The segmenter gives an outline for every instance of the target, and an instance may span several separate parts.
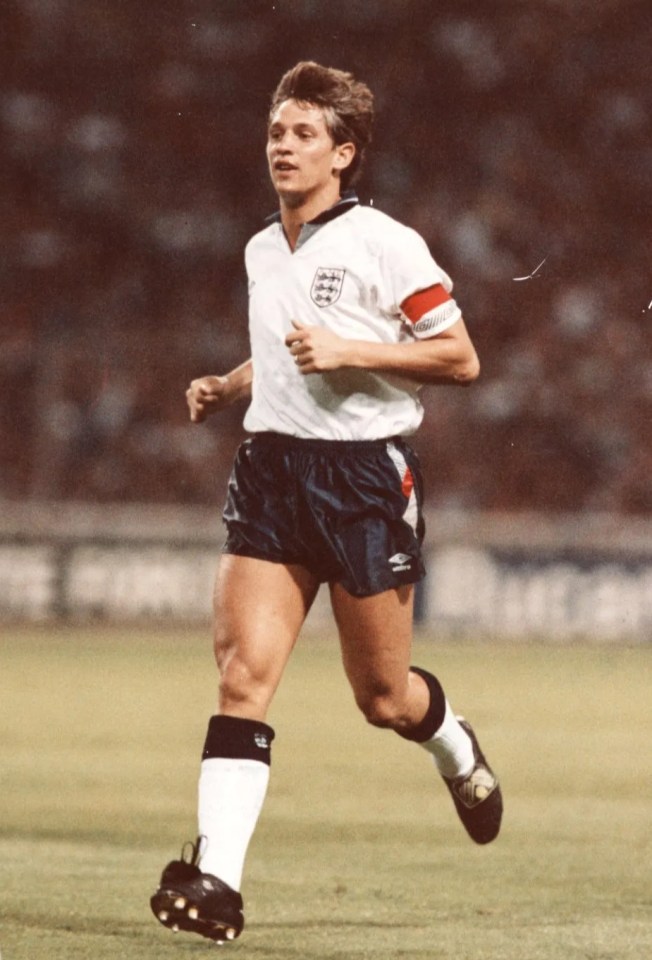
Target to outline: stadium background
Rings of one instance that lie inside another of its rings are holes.
[[[620,562],[628,563],[627,544],[636,541],[635,572],[650,577],[648,523],[652,507],[651,200],[652,15],[648,3],[623,0],[512,2],[300,0],[162,2],[78,0],[8,0],[2,7],[0,135],[1,198],[0,503],[9,539],[46,526],[37,509],[51,504],[70,528],[83,506],[107,505],[97,535],[116,523],[117,505],[134,504],[126,526],[144,522],[138,505],[201,509],[201,527],[220,505],[233,452],[242,435],[240,405],[199,429],[188,425],[183,393],[192,376],[225,370],[248,356],[243,245],[275,205],[264,163],[264,131],[270,92],[285,69],[303,57],[350,69],[370,83],[378,99],[375,139],[359,190],[362,199],[417,228],[450,274],[483,363],[482,379],[470,391],[425,390],[426,419],[414,442],[424,463],[430,508],[463,518],[527,513],[535,519],[517,537],[522,549],[539,523],[557,523],[547,547],[568,548],[564,539],[602,517],[599,553],[619,535]],[[5,554],[5,577],[18,577],[15,553]]]

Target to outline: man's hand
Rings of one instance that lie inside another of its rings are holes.
[[[190,420],[194,423],[202,423],[208,415],[216,412],[229,404],[229,376],[206,376],[192,381],[186,393],[186,397],[190,413]]]
[[[352,341],[340,337],[326,328],[314,326],[307,326],[295,320],[291,320],[295,331],[288,334],[285,339],[285,344],[294,358],[300,372],[304,374],[333,370],[350,365]]]

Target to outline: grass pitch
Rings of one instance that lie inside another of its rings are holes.
[[[5,628],[0,643],[0,949],[2,960],[158,960],[212,956],[217,949],[254,960],[395,960],[641,960],[651,955],[652,925],[650,650],[642,648],[443,643],[425,637],[416,644],[414,660],[438,673],[455,708],[470,718],[503,784],[506,808],[503,832],[495,844],[478,849],[465,837],[445,788],[418,747],[365,725],[353,705],[332,638],[306,637],[298,646],[269,719],[277,730],[269,796],[249,854],[243,890],[247,925],[239,942],[222,947],[159,927],[149,911],[148,900],[163,866],[194,833],[198,759],[215,692],[208,630],[108,628]]]

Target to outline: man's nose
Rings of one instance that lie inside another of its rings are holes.
[[[275,141],[275,148],[276,152],[282,153],[286,153],[290,152],[291,148],[290,143],[290,133],[291,132],[287,131]]]

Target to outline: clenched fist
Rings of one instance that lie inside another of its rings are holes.
[[[229,403],[229,376],[206,376],[192,381],[186,393],[186,398],[190,412],[190,420],[194,423],[202,423],[208,415],[218,411]]]
[[[302,374],[321,372],[338,369],[351,364],[351,356],[353,341],[344,339],[326,328],[315,326],[308,326],[292,319],[294,330],[285,337],[285,344],[288,348]]]

